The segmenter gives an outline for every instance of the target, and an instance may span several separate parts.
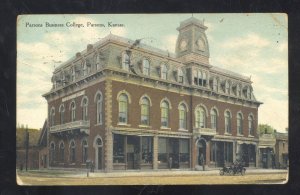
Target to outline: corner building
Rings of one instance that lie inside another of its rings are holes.
[[[257,128],[258,108],[261,103],[255,99],[250,79],[236,73],[213,66],[209,62],[209,47],[205,32],[207,28],[202,21],[192,17],[180,23],[175,55],[143,44],[143,39],[131,40],[110,34],[97,43],[87,45],[87,49],[78,53],[55,69],[52,79],[53,87],[49,92],[43,95],[48,103],[48,130],[49,168],[86,168],[86,161],[93,161],[95,169],[109,172],[115,170],[151,170],[168,169],[170,157],[172,157],[172,168],[195,170],[200,163],[200,155],[203,154],[206,166],[211,167],[218,167],[232,163],[238,158],[242,158],[246,162],[246,166],[254,167],[258,165],[258,141]]]

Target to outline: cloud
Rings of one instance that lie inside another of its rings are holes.
[[[284,52],[288,51],[288,44],[286,40],[285,42],[284,42],[280,44],[279,45],[277,48],[278,51],[280,52]]]
[[[246,35],[247,36],[233,38],[226,41],[222,44],[221,43],[221,47],[226,48],[232,49],[237,48],[253,47],[256,48],[263,48],[269,45],[270,45],[270,41],[262,37],[255,33],[250,33]]]

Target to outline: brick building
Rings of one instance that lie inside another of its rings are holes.
[[[233,162],[237,158],[243,158],[247,166],[256,166],[258,162],[257,152],[258,148],[257,122],[259,102],[255,99],[250,79],[236,73],[213,66],[209,62],[209,47],[205,32],[207,28],[202,21],[192,17],[180,23],[175,55],[144,44],[142,39],[131,40],[110,34],[97,43],[87,45],[86,50],[79,52],[72,58],[65,62],[55,69],[52,79],[53,87],[49,92],[43,95],[48,103],[48,131],[49,167],[85,168],[87,160],[93,161],[96,169],[106,171],[140,169],[165,169],[169,167],[168,163],[172,156],[172,168],[181,169],[195,169],[199,163],[199,157],[203,154],[206,166],[217,167]]]

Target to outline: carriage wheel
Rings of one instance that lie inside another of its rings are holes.
[[[234,173],[232,169],[229,169],[228,173],[230,174],[228,175],[233,175]]]
[[[219,173],[221,176],[224,175],[224,172],[222,168]]]

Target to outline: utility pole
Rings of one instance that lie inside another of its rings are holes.
[[[25,147],[26,151],[25,156],[25,162],[26,172],[28,168],[28,154],[29,140],[29,134],[27,125],[26,124],[25,139]]]

